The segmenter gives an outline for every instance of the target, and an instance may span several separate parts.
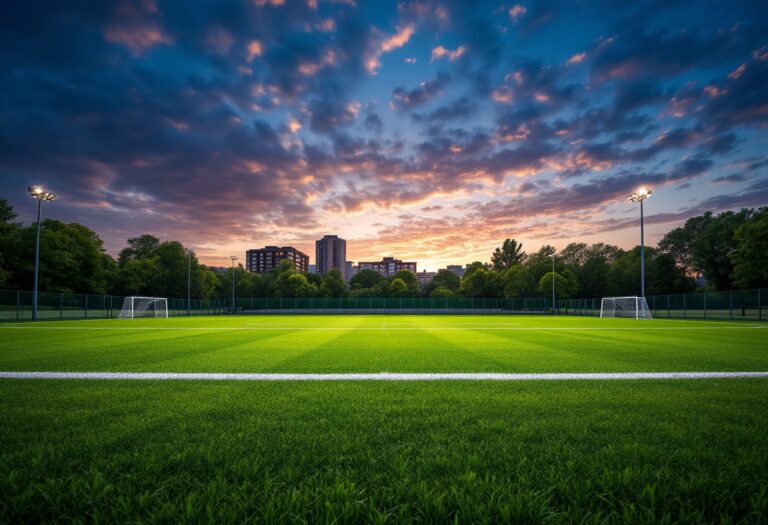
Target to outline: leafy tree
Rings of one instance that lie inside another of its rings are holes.
[[[560,273],[554,273],[556,299],[571,299],[576,297],[576,292],[578,284],[575,274],[567,269]],[[552,292],[552,285],[553,273],[550,271],[542,276],[537,285],[537,292],[543,296],[550,297]]]
[[[736,246],[732,256],[734,270],[733,275],[735,281],[742,289],[768,286],[768,206],[759,209],[750,219],[735,230],[734,235]]]
[[[607,295],[607,290],[606,277],[611,266],[624,251],[615,246],[600,243],[596,243],[587,248],[583,262],[576,272],[579,283],[578,296],[584,298],[588,298],[603,297]]]
[[[589,246],[585,243],[571,243],[557,254],[557,259],[565,265],[571,268],[578,268],[584,265],[589,255]]]
[[[534,254],[528,256],[525,262],[525,265],[531,274],[534,283],[538,283],[544,274],[552,271],[552,262],[551,255],[556,253],[555,247],[544,245]],[[562,271],[564,267],[563,263],[556,258],[556,271]]]
[[[658,247],[661,251],[670,255],[678,266],[682,268],[689,274],[698,274],[701,270],[695,262],[693,244],[699,235],[715,220],[711,212],[706,212],[702,216],[692,217],[685,222],[684,226],[672,230],[665,235],[659,243]]]
[[[429,295],[430,298],[450,298],[455,297],[456,293],[452,290],[444,286],[440,286],[432,291]]]
[[[465,266],[465,270],[463,278],[466,279],[474,272],[481,269],[488,269],[488,265],[478,261],[468,264]]]
[[[13,275],[10,261],[7,254],[11,254],[11,248],[15,245],[16,237],[20,228],[19,225],[11,223],[16,216],[12,207],[6,200],[0,198],[0,288],[4,287],[11,279]]]
[[[353,276],[350,282],[350,288],[354,290],[359,289],[369,289],[374,287],[384,279],[382,275],[375,271],[368,269],[363,269]]]
[[[456,274],[446,269],[440,269],[433,279],[427,284],[424,291],[427,296],[432,297],[432,295],[438,288],[443,288],[451,292],[455,295],[458,291],[460,286],[461,280]],[[444,297],[444,295],[440,295],[439,297]]]
[[[406,282],[402,279],[398,277],[392,280],[390,286],[390,295],[393,297],[407,297],[411,295],[411,293]]]
[[[482,269],[478,269],[465,276],[461,283],[460,290],[461,295],[466,297],[489,298],[497,297],[500,293],[499,278],[499,273],[491,270]]]
[[[496,248],[492,256],[491,261],[494,269],[499,270],[504,270],[513,266],[513,265],[522,263],[525,259],[526,255],[522,248],[522,244],[517,243],[516,239],[506,239],[501,247]]]
[[[95,232],[84,226],[76,223],[66,224],[60,221],[48,219],[41,223],[39,287],[41,291],[69,293],[73,292],[101,294],[106,293],[108,284],[106,278],[108,265],[113,264],[111,257],[107,256],[104,250],[102,241]],[[27,227],[19,228],[10,239],[7,264],[13,274],[8,282],[11,287],[30,290],[33,284],[36,224]]]
[[[412,272],[408,270],[400,270],[395,273],[390,280],[400,279],[406,284],[408,292],[408,296],[415,297],[419,295],[420,288],[417,276]]]
[[[323,276],[319,274],[310,272],[305,274],[306,277],[308,282],[318,287],[318,289],[321,285],[323,281]]]
[[[9,204],[7,200],[0,198],[0,223],[10,223],[16,216],[15,212],[13,211],[13,207]]]
[[[742,210],[738,212],[725,212],[720,214],[712,221],[706,225],[691,244],[694,268],[702,272],[707,281],[720,290],[726,290],[734,287],[733,275],[734,269],[732,258],[736,249],[735,231],[748,220],[751,214],[752,210]]]
[[[319,288],[319,295],[322,297],[333,297],[331,298],[345,297],[347,293],[347,289],[339,270],[334,268],[327,272],[322,278],[322,282]]]
[[[160,239],[151,235],[145,234],[138,237],[128,239],[128,246],[121,251],[118,256],[118,264],[122,267],[128,260],[135,259],[150,259],[155,256],[157,250],[160,246]]]
[[[536,282],[533,277],[533,275],[527,267],[521,264],[516,264],[504,272],[501,279],[501,283],[503,287],[503,296],[510,298],[520,298],[533,297],[535,290]]]
[[[122,266],[118,268],[115,274],[115,279],[113,287],[114,293],[121,295],[150,295],[154,293],[151,287],[151,283],[155,280],[155,277],[158,272],[156,260],[151,259],[130,259]]]

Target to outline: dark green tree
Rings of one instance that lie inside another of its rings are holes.
[[[768,207],[762,207],[750,219],[735,230],[734,235],[736,246],[732,254],[732,261],[734,270],[733,277],[737,285],[743,289],[748,288],[768,287]]]
[[[503,287],[503,296],[510,298],[525,298],[535,296],[536,282],[528,267],[522,264],[517,264],[503,272],[500,283]]]
[[[353,276],[350,282],[350,288],[354,290],[361,289],[371,289],[384,279],[382,275],[375,271],[368,269],[363,269]]]
[[[440,269],[433,279],[425,286],[424,294],[431,297],[434,291],[440,288],[446,289],[455,294],[458,292],[461,281],[460,277],[454,273],[446,269]]]
[[[160,239],[151,235],[145,234],[138,237],[127,239],[128,246],[121,251],[118,256],[118,264],[122,267],[128,260],[135,259],[150,259],[155,256],[157,250],[160,246]]]
[[[390,284],[390,295],[393,297],[406,297],[411,296],[411,293],[406,282],[402,279],[398,277],[393,279]]]
[[[522,248],[522,244],[520,244],[514,239],[506,239],[501,247],[496,248],[491,259],[492,265],[495,270],[504,270],[509,268],[516,264],[522,263],[525,259],[526,255]]]
[[[319,288],[319,297],[329,297],[334,298],[345,297],[347,294],[347,288],[338,269],[334,268],[327,272],[322,278],[321,284]]]

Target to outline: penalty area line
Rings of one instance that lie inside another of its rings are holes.
[[[617,373],[390,373],[386,372],[378,373],[173,373],[151,372],[0,372],[0,379],[70,379],[113,380],[165,380],[240,381],[439,381],[443,380],[466,381],[489,381],[608,380],[692,379],[753,378],[768,378],[768,372],[639,372]]]

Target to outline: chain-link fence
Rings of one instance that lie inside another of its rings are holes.
[[[238,298],[235,302],[237,314],[290,313],[470,313],[553,314],[551,300],[547,298]],[[768,289],[650,296],[646,299],[655,318],[748,320],[765,320]],[[41,292],[38,296],[38,320],[117,318],[122,308],[124,296],[82,294],[68,294]],[[233,313],[231,300],[205,300],[193,299],[189,302],[184,298],[168,298],[169,316],[206,315]],[[0,320],[30,320],[32,316],[32,291],[0,291]],[[600,298],[590,299],[558,300],[555,313],[562,315],[575,315],[600,316]]]
[[[647,296],[647,302],[654,318],[732,320],[749,320],[758,321],[767,320],[768,308],[768,289],[745,290],[699,293]],[[601,298],[587,299],[561,300],[557,302],[559,314],[600,316]]]

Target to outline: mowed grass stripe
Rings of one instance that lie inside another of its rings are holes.
[[[443,373],[448,372],[493,373],[744,371],[768,371],[768,348],[762,331],[740,323],[719,324],[679,321],[638,322],[634,320],[527,316],[415,316],[291,316],[219,316],[123,321],[66,321],[44,327],[27,323],[22,330],[0,327],[0,371],[91,371],[263,373],[376,373],[380,372]],[[329,330],[308,330],[307,323],[327,323]],[[365,326],[382,323],[373,330],[359,330]],[[413,326],[389,327],[392,321]],[[245,324],[260,322],[264,325],[251,327]],[[498,323],[498,328],[483,326]],[[504,326],[513,321],[517,326]]]
[[[349,373],[283,374],[277,373],[255,374],[197,373],[142,373],[120,372],[0,372],[0,379],[50,379],[123,380],[181,380],[204,381],[572,381],[659,380],[682,379],[723,379],[768,378],[768,372],[650,372],[628,373],[552,373],[530,374],[476,373],[385,373],[371,374]]]
[[[768,411],[767,380],[717,380],[705,381],[499,382],[373,383],[264,383],[156,381],[0,381],[0,499],[0,523],[25,523],[99,521],[111,523],[201,521],[211,522],[394,523],[761,523],[768,512]]]

